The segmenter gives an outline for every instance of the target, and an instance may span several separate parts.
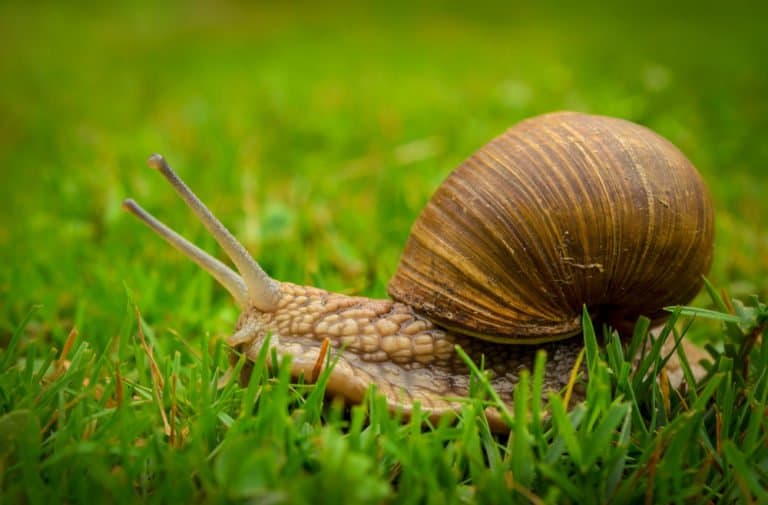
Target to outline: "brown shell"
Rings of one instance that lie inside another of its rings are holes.
[[[600,319],[622,326],[643,315],[658,321],[664,319],[664,306],[686,303],[697,293],[710,266],[713,249],[713,210],[708,192],[696,169],[674,145],[645,127],[620,119],[567,112],[538,116],[518,123],[475,153],[452,172],[436,192],[414,224],[396,273],[388,286],[393,299],[409,304],[444,327],[492,340],[525,343],[555,340],[578,333],[583,304]]]

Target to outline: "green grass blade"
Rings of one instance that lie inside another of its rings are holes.
[[[607,454],[610,454],[614,442],[613,437],[618,426],[628,418],[629,408],[628,404],[614,404],[610,408],[601,421],[587,436],[582,438],[584,456],[581,465],[581,470],[586,473],[591,466],[600,458]]]
[[[596,335],[592,321],[586,306],[583,306],[582,311],[582,329],[585,343],[587,366],[590,376],[596,371],[599,353],[599,349]]]
[[[529,397],[530,391],[529,374],[524,370],[515,389],[514,402],[515,421],[513,427],[511,440],[512,446],[511,461],[512,474],[516,483],[526,488],[530,487],[535,476],[534,467],[531,463],[534,459],[528,427],[530,411],[529,406]]]
[[[739,323],[743,321],[742,317],[721,312],[703,308],[696,307],[676,306],[666,307],[666,310],[682,315],[698,317],[732,323]]]
[[[762,481],[756,470],[756,464],[748,462],[744,453],[731,441],[726,441],[723,445],[723,452],[728,464],[732,466],[737,486],[741,494],[742,501],[745,503],[755,502],[760,503],[768,503],[768,491],[765,486],[766,482],[764,475]]]
[[[563,401],[559,396],[552,394],[549,398],[550,407],[552,412],[553,424],[564,444],[574,461],[579,467],[583,468],[585,460],[582,451],[582,447],[578,439],[574,425],[572,423],[572,418],[567,414]]]
[[[484,392],[488,394],[492,400],[492,405],[499,410],[504,420],[509,426],[513,426],[513,421],[512,416],[506,404],[501,399],[497,392],[492,386],[486,375],[477,367],[472,360],[463,350],[459,345],[454,348],[461,360],[468,366],[473,377],[479,382],[482,387]]]
[[[28,311],[13,333],[5,350],[0,357],[0,371],[4,370],[17,359],[15,351],[27,325],[35,313],[42,308],[42,305],[33,305]]]

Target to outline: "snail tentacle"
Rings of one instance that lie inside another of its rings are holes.
[[[247,308],[249,303],[248,290],[242,278],[226,265],[183,237],[153,216],[131,199],[126,199],[123,203],[123,208],[130,212],[137,217],[166,241],[196,263],[218,281],[233,297],[242,308]]]
[[[213,214],[205,205],[175,173],[160,154],[153,154],[148,160],[148,165],[157,170],[168,180],[188,206],[197,216],[213,236],[233,262],[244,279],[250,302],[256,307],[264,311],[271,311],[276,308],[280,297],[279,283],[268,276],[246,249]]]

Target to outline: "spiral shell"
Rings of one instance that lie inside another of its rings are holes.
[[[696,294],[711,263],[713,248],[713,214],[710,196],[695,168],[674,145],[645,127],[620,119],[560,111],[520,122],[476,152],[449,175],[415,221],[396,272],[389,285],[389,294],[446,328],[494,341],[529,344],[565,338],[579,332],[582,308],[585,304],[592,314],[617,326],[643,315],[655,321],[664,320],[664,306],[686,303]]]

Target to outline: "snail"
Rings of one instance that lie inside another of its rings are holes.
[[[713,210],[708,192],[696,169],[674,145],[649,129],[622,119],[560,111],[523,120],[487,144],[451,172],[416,219],[388,290],[392,299],[373,300],[273,280],[169,167],[161,155],[153,155],[147,163],[164,175],[225,251],[239,273],[187,241],[129,199],[123,206],[209,273],[232,294],[243,310],[228,344],[255,361],[267,337],[279,355],[292,355],[292,374],[314,380],[328,344],[342,351],[328,379],[327,392],[359,403],[372,383],[386,397],[389,408],[409,415],[416,401],[434,418],[456,411],[460,398],[469,395],[470,372],[455,350],[458,345],[477,363],[483,360],[492,385],[503,402],[510,403],[521,369],[531,369],[538,349],[546,350],[545,390],[564,389],[584,344],[580,335],[582,310],[585,305],[593,318],[624,331],[642,314],[656,324],[665,321],[665,306],[688,303],[698,292],[711,263],[713,251]],[[497,428],[503,424],[498,411],[487,409],[488,421]]]

